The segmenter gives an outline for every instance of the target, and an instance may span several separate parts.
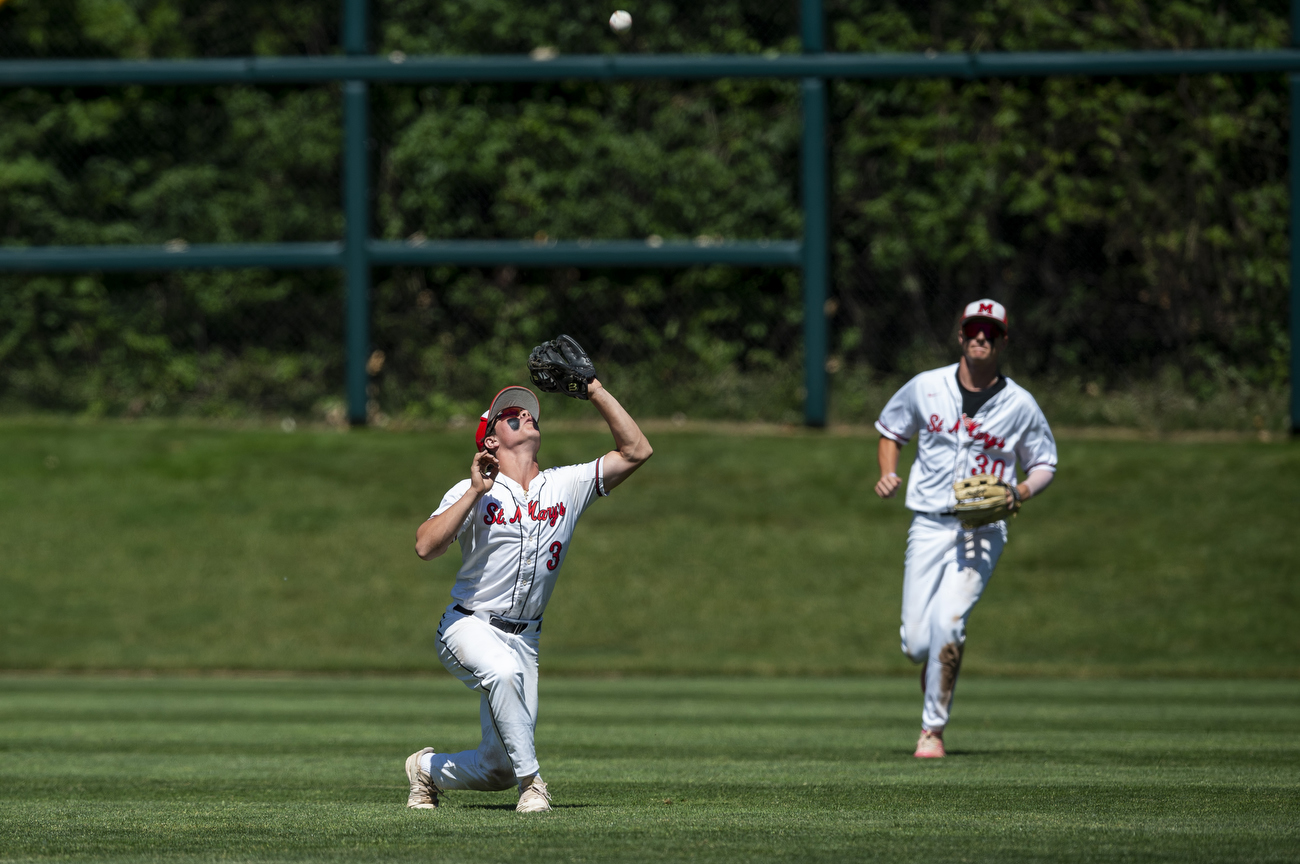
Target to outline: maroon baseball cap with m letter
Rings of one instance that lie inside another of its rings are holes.
[[[492,420],[507,408],[516,407],[527,410],[534,419],[540,421],[540,406],[536,395],[526,387],[515,385],[502,389],[494,398],[488,410],[482,414],[476,432],[476,442],[478,450],[483,451],[488,428]]]

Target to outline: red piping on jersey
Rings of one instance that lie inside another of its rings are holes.
[[[907,437],[902,436],[892,430],[885,424],[881,421],[877,419],[877,424],[892,436],[894,440],[904,444],[908,443],[910,439]]]

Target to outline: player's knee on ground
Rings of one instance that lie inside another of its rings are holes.
[[[499,791],[511,788],[518,783],[513,767],[505,753],[495,753],[483,759],[483,766],[487,783],[490,788],[486,791]]]

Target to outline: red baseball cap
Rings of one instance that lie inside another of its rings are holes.
[[[969,320],[988,320],[998,324],[1004,334],[1008,331],[1008,317],[1005,307],[1001,304],[990,299],[982,299],[970,303],[966,306],[961,319],[962,326]]]
[[[533,418],[540,420],[540,406],[536,395],[526,387],[512,385],[501,390],[494,398],[488,410],[481,415],[476,434],[476,443],[478,450],[483,451],[489,422],[507,408],[518,407],[527,410]]]

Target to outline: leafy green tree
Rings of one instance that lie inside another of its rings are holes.
[[[1005,301],[1016,321],[1010,372],[1034,379],[1054,415],[1073,422],[1281,423],[1287,359],[1286,84],[1280,75],[978,80],[837,81],[832,90],[834,413],[865,420],[903,375],[951,357],[952,320],[961,303],[982,295]],[[386,239],[455,238],[782,238],[799,236],[799,104],[793,81],[559,83],[374,87],[374,230]],[[528,347],[559,330],[579,336],[644,411],[793,421],[799,416],[801,370],[798,274],[780,270],[552,271],[502,268],[381,269],[375,284],[375,409],[409,416],[471,416],[491,389],[517,377]],[[13,244],[334,240],[340,235],[338,89],[328,87],[46,88],[0,91],[0,242]],[[342,294],[336,273],[231,272],[0,277],[0,398],[6,405],[103,412],[328,413],[340,404]],[[827,40],[839,52],[1273,48],[1287,42],[1286,4],[932,0],[924,4],[827,0]],[[603,10],[575,0],[376,0],[370,48],[379,53],[798,51],[797,3],[652,1],[627,5],[636,22],[630,36],[611,33]],[[0,8],[0,57],[201,57],[337,52],[338,4],[296,0],[259,7],[212,0],[11,0]]]

